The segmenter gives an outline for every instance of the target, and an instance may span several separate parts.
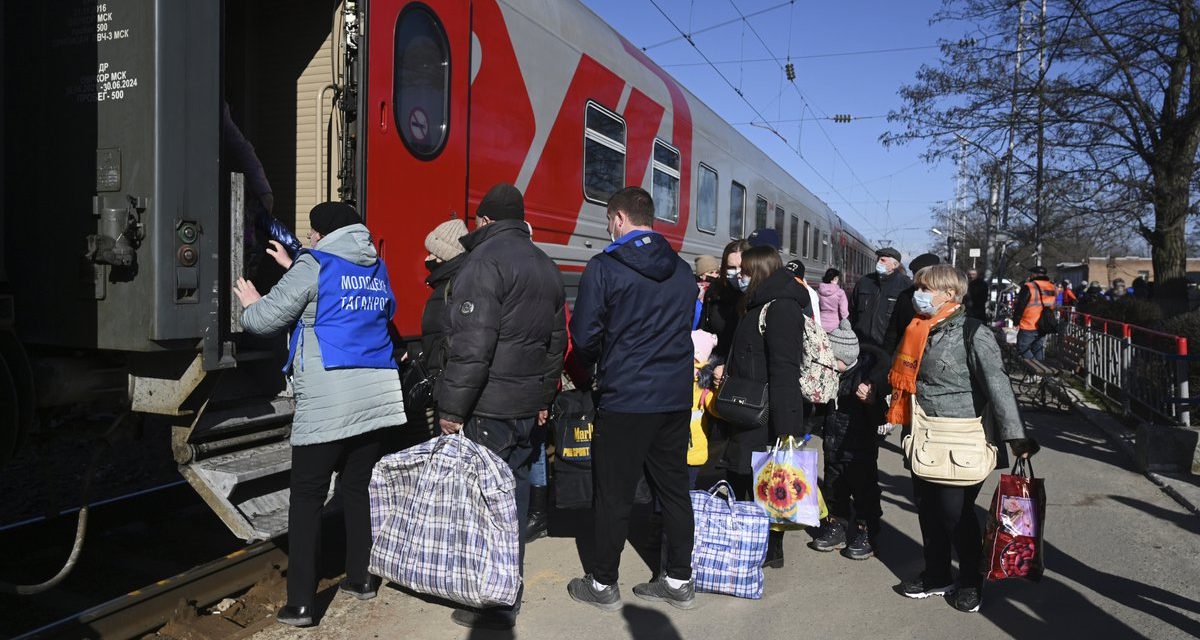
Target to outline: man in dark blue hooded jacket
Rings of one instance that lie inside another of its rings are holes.
[[[608,204],[608,230],[615,241],[591,260],[583,272],[570,325],[575,357],[586,366],[598,362],[598,399],[592,446],[595,499],[596,555],[591,575],[572,580],[567,589],[574,599],[611,611],[622,606],[617,584],[620,555],[628,532],[628,522],[638,480],[646,469],[662,508],[669,553],[666,574],[657,580],[633,587],[636,596],[686,609],[694,607],[691,561],[694,527],[686,462],[693,378],[693,347],[690,336],[696,286],[691,270],[661,235],[653,231],[654,205],[650,195],[642,188],[628,187],[614,194]]]

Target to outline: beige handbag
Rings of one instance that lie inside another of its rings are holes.
[[[903,450],[913,472],[916,476],[933,483],[955,486],[965,486],[983,482],[995,468],[997,457],[997,447],[987,442],[982,418],[952,418],[927,416],[917,403],[915,395],[911,397],[912,409],[912,420],[911,433],[903,438]]]

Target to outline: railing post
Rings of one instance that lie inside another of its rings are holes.
[[[1091,315],[1083,315],[1084,327],[1083,331],[1085,347],[1084,361],[1085,367],[1085,387],[1090,387],[1092,383],[1092,366],[1094,354],[1094,346],[1093,333],[1091,327]]]
[[[1120,366],[1120,378],[1118,382],[1118,386],[1122,391],[1122,403],[1123,415],[1127,416],[1131,415],[1131,394],[1128,388],[1132,356],[1132,332],[1129,324],[1125,323],[1121,323],[1122,332]]]
[[[1189,384],[1190,370],[1188,360],[1185,359],[1188,354],[1187,338],[1180,336],[1176,336],[1176,353],[1181,358],[1177,361],[1176,372],[1176,383],[1177,397],[1184,400],[1190,400]],[[1179,421],[1185,426],[1190,426],[1190,404],[1179,404]]]

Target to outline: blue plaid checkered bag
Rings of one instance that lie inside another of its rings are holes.
[[[694,583],[697,591],[726,594],[745,598],[758,599],[762,597],[764,576],[761,566],[766,553],[770,518],[755,502],[734,500],[732,488],[723,480],[707,491],[692,490],[690,495],[695,521],[695,539],[692,559]]]
[[[521,584],[518,530],[513,475],[507,464],[487,448],[459,435],[443,436],[382,458],[375,466],[370,485],[371,518],[373,538],[369,569],[371,573],[410,589],[478,608],[514,604]]]

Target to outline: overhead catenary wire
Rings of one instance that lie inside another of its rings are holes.
[[[882,54],[936,49],[940,48],[940,45],[923,45],[917,46],[838,52],[833,52],[799,55],[788,55],[789,60],[798,60]],[[778,58],[740,58],[732,60],[713,61],[712,64],[721,65],[771,63],[778,63]],[[664,68],[702,66],[707,63],[691,62],[660,64]]]
[[[834,150],[835,154],[846,166],[852,177],[858,182],[861,189],[883,209],[888,225],[891,225],[890,208],[878,199],[862,182],[851,165],[818,119],[816,123],[818,128]],[[772,50],[758,31],[736,4],[734,0],[728,0],[729,3],[742,19],[746,25],[759,41],[768,55],[772,57],[782,72],[785,65]],[[808,104],[811,110],[820,112],[822,116],[828,117],[827,113],[819,109],[813,109],[811,103],[799,88],[794,81],[789,83],[797,93],[803,103]]]
[[[785,137],[773,125],[761,124],[759,126],[770,131],[782,140],[789,149],[793,151],[808,168],[845,203],[848,208],[863,220],[865,224],[879,234],[883,235],[879,228],[866,216],[851,204],[847,198],[837,190],[836,186],[828,179],[806,158],[797,150],[792,148]],[[683,31],[658,3],[656,0],[648,0],[651,4],[676,31],[680,33],[681,37],[688,42],[701,58],[708,63],[709,59],[690,36]],[[725,74],[709,61],[709,65],[726,84],[733,90],[758,118],[761,122],[765,123],[767,119],[761,112]]]
[[[732,19],[693,31],[690,30],[686,32],[678,28],[680,35],[663,41],[640,48],[643,52],[682,40],[690,40],[693,36],[710,31],[732,24],[741,20],[741,18]],[[788,0],[775,5],[759,10],[750,14],[751,17],[761,15],[794,4],[795,0]]]

